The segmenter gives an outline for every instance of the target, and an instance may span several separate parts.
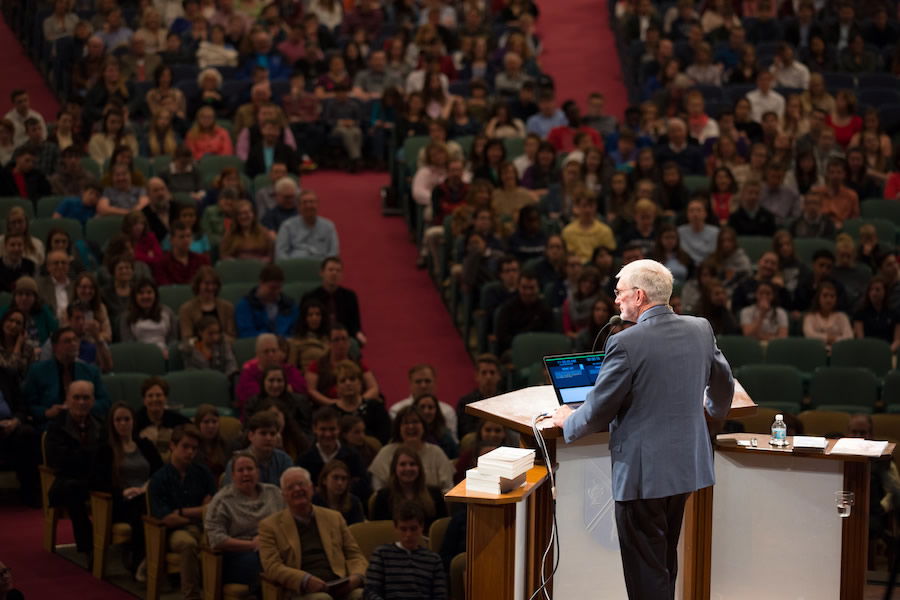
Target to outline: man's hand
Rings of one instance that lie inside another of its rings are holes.
[[[45,416],[48,418],[54,418],[65,408],[63,404],[55,404],[45,411]]]
[[[322,592],[326,590],[327,586],[326,582],[319,578],[312,575],[307,581],[303,593],[309,594],[318,592]]]
[[[552,418],[553,425],[560,428],[564,427],[564,423],[568,416],[574,412],[571,407],[567,406],[562,406],[557,409]]]

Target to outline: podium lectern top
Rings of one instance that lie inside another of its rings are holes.
[[[894,442],[889,442],[880,457],[874,457],[855,454],[832,454],[831,451],[838,439],[826,439],[826,448],[822,451],[799,449],[793,448],[793,436],[788,436],[788,447],[779,447],[769,446],[767,434],[741,433],[733,434],[719,434],[716,439],[716,449],[720,451],[757,454],[762,453],[788,454],[805,458],[812,458],[836,460],[847,462],[867,462],[889,458],[893,454],[895,447]],[[755,437],[758,443],[756,447],[738,445],[738,441],[749,441]]]
[[[534,415],[544,412],[554,412],[559,405],[552,385],[542,385],[522,389],[472,403],[466,406],[466,411],[474,416],[497,423],[523,434],[532,435],[531,422]],[[752,400],[739,382],[735,379],[735,390],[728,418],[740,418],[750,416],[756,413],[757,406]],[[545,439],[562,438],[562,430],[551,425],[549,421],[545,421],[539,425]]]

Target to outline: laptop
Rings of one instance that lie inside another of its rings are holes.
[[[587,393],[593,388],[602,366],[605,354],[601,352],[591,352],[572,354],[547,356],[542,359],[549,375],[560,405],[566,405],[576,408],[585,401]]]

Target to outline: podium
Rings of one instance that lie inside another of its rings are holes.
[[[776,565],[793,565],[790,571],[796,580],[796,569],[815,562],[814,575],[826,564],[838,575],[816,580],[835,587],[829,593],[804,595],[821,599],[861,600],[865,579],[868,521],[869,457],[829,455],[830,448],[816,456],[769,449],[767,436],[752,450],[735,445],[739,437],[721,436],[715,445],[717,485],[691,494],[687,504],[679,549],[678,597],[687,600],[736,600],[757,596],[768,577],[765,571]],[[562,439],[562,431],[547,422],[540,428],[556,471],[557,517],[561,561],[549,589],[555,598],[626,598],[626,594],[614,518],[608,433],[597,433],[567,445]],[[466,590],[469,599],[527,600],[541,582],[541,559],[549,541],[552,525],[552,497],[545,469],[537,466],[529,473],[527,486],[507,495],[468,494],[463,481],[446,495],[447,502],[466,502],[468,517]],[[467,405],[467,413],[519,431],[523,447],[536,447],[531,426],[532,415],[557,409],[558,403],[552,386],[535,386]],[[747,504],[758,503],[772,511],[771,499],[777,497],[778,513],[794,515],[786,530],[788,536],[772,536],[772,545],[780,539],[781,552],[764,545],[741,546],[749,540],[756,541],[774,517]],[[754,415],[757,407],[737,381],[728,419]],[[832,493],[843,489],[856,493],[856,504],[849,519],[838,517]],[[803,544],[801,554],[790,550],[797,536],[804,537],[796,523],[811,523],[829,533]],[[794,492],[778,498],[769,479]],[[754,586],[754,594],[748,594],[735,582],[746,582]],[[554,559],[553,549],[547,561],[548,574]],[[895,446],[890,443],[883,457],[889,456]],[[768,560],[758,558],[763,551]]]

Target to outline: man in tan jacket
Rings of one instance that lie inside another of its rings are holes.
[[[281,486],[287,508],[263,520],[259,526],[260,556],[265,576],[295,593],[294,598],[300,600],[361,600],[363,596],[364,578],[368,563],[339,512],[312,504],[313,487],[308,471],[299,467],[291,467],[282,474]]]

